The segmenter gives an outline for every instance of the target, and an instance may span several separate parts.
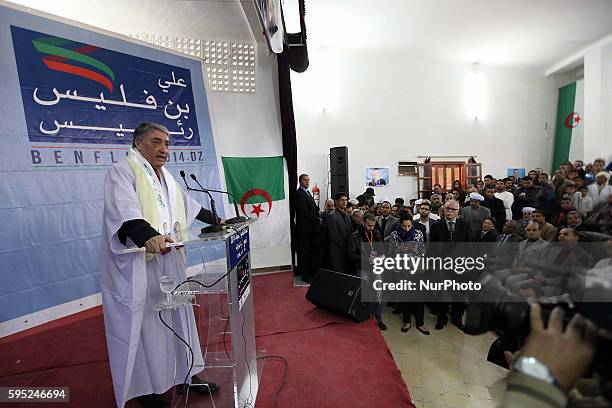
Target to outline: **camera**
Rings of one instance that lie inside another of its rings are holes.
[[[464,332],[471,335],[478,335],[492,330],[498,335],[498,339],[491,346],[487,360],[504,368],[508,368],[503,352],[508,351],[514,352],[519,350],[530,332],[530,306],[521,296],[511,292],[493,275],[487,272],[483,272],[478,280],[483,287],[477,298],[470,299],[467,310]],[[564,310],[564,326],[566,326],[574,315],[579,313],[590,320],[601,329],[608,329],[612,334],[612,290],[606,286],[598,285],[586,285],[579,298],[567,296],[558,297],[547,303],[541,303],[542,317],[546,325],[551,311],[558,306]],[[599,374],[601,378],[612,379],[612,338],[604,335],[599,335],[594,357],[591,366],[591,371]]]

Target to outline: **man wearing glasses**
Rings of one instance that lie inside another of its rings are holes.
[[[435,245],[431,247],[430,256],[446,257],[450,255],[465,256],[470,254],[459,254],[452,250],[458,246],[451,243],[472,242],[472,236],[470,230],[470,225],[466,222],[458,218],[459,214],[459,203],[453,199],[444,203],[444,218],[436,222],[430,227],[429,242],[434,243],[450,243],[443,245]],[[465,307],[464,299],[457,297],[452,301],[451,316],[451,322],[460,329],[464,328],[462,321],[462,317]],[[435,327],[436,330],[440,330],[448,323],[449,302],[439,302],[437,306],[437,323]]]

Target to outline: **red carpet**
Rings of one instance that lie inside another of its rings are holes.
[[[373,319],[360,324],[355,323],[331,325],[317,329],[257,338],[258,348],[266,350],[268,355],[279,355],[285,357],[288,363],[288,377],[287,384],[279,397],[279,407],[413,407],[407,388],[388,348]],[[265,363],[262,381],[256,403],[256,407],[273,407],[275,396],[283,379],[283,365],[281,361],[267,359]]]
[[[258,337],[279,333],[284,333],[317,328],[333,323],[346,323],[351,321],[340,316],[334,315],[316,307],[305,299],[308,287],[294,287],[292,283],[292,272],[285,272],[265,275],[257,275],[253,282],[253,286],[256,332]]]
[[[383,338],[372,320],[358,324],[314,307],[304,297],[307,288],[292,286],[292,273],[281,273],[253,277],[253,286],[258,350],[266,350],[267,355],[279,355],[286,358],[289,365],[287,382],[279,398],[279,407],[413,407],[406,387]],[[97,308],[0,340],[0,386],[69,386],[71,403],[66,406],[107,408],[115,406],[105,341],[101,309]],[[266,359],[261,386],[258,394],[257,407],[273,407],[275,395],[283,379],[283,365],[280,361]],[[36,403],[37,408],[54,407],[58,404]],[[15,407],[26,407],[32,404],[10,404]],[[193,407],[199,406],[194,399]],[[129,404],[130,408],[138,404]]]

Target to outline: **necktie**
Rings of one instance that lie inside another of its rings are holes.
[[[503,247],[503,244],[508,240],[509,236],[505,235],[504,236],[498,243],[496,247],[495,256],[497,258],[500,256],[502,247]]]
[[[449,222],[448,224],[448,228],[450,240],[452,242],[454,242],[454,231],[455,233],[454,226],[454,222]]]

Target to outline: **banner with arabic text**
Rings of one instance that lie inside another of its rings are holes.
[[[6,6],[0,6],[0,100],[0,127],[3,133],[2,158],[0,164],[0,224],[3,228],[3,243],[0,252],[0,337],[99,304],[100,240],[102,221],[104,177],[110,166],[124,158],[132,142],[133,131],[141,122],[158,122],[170,130],[170,156],[166,167],[177,180],[180,169],[195,174],[204,186],[219,190],[221,186],[205,88],[201,61],[140,44],[121,36],[114,36],[28,13]],[[208,199],[194,195],[207,208]]]

